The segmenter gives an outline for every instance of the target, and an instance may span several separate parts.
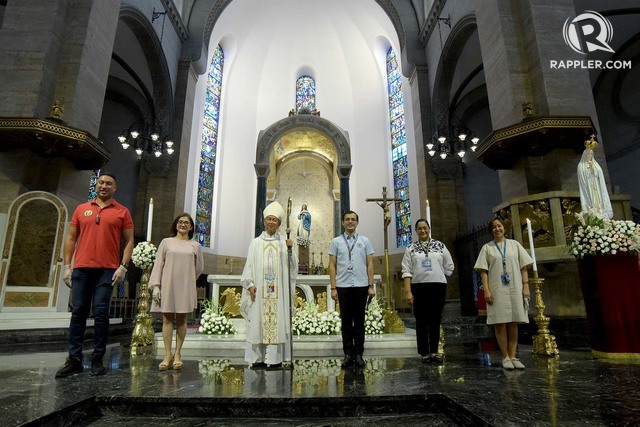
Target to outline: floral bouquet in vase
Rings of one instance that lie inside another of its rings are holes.
[[[378,297],[373,297],[367,307],[365,315],[365,334],[371,335],[382,334],[384,333],[384,329],[385,323],[383,317],[383,310],[377,298]]]
[[[573,228],[573,235],[569,249],[571,254],[578,259],[582,259],[586,256],[591,255],[614,255],[618,253],[640,254],[640,224],[637,224],[632,221],[618,220],[611,220],[603,218],[591,212],[576,213],[577,220]]]
[[[132,253],[132,261],[134,265],[144,271],[145,270],[150,269],[153,265],[155,260],[157,249],[151,242],[145,241],[137,244]]]
[[[341,328],[341,320],[338,312],[334,311],[324,311],[319,314],[317,306],[313,301],[308,301],[301,307],[297,308],[292,320],[292,325],[293,333],[299,335],[328,335],[340,333]]]
[[[203,306],[200,323],[201,326],[198,329],[198,333],[213,335],[234,335],[238,333],[230,319],[222,310],[218,305],[213,302],[205,299],[202,304]]]

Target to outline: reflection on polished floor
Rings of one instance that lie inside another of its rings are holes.
[[[43,344],[26,348],[4,346],[0,358],[0,377],[3,386],[0,395],[0,425],[89,425],[93,426],[134,425],[186,426],[197,425],[245,425],[250,422],[272,425],[370,425],[408,426],[423,425],[556,425],[563,426],[640,425],[640,364],[594,360],[588,350],[561,350],[560,358],[554,359],[532,355],[530,346],[520,345],[520,357],[527,367],[524,371],[503,371],[493,341],[462,339],[448,345],[444,365],[422,364],[417,356],[370,356],[363,370],[341,370],[337,357],[297,359],[293,370],[269,371],[247,369],[240,358],[185,356],[182,371],[159,372],[157,366],[161,359],[159,355],[131,357],[125,344],[110,344],[107,355],[108,373],[101,377],[91,377],[86,369],[84,374],[56,380],[54,374],[65,358],[64,345]]]

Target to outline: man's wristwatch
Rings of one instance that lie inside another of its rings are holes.
[[[129,264],[124,262],[123,261],[120,265],[124,267],[126,271],[127,268],[128,269]]]
[[[375,285],[373,284],[369,284],[368,287],[370,288],[374,288]]]

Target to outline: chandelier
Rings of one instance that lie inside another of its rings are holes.
[[[118,139],[123,149],[127,150],[131,146],[139,157],[144,153],[152,154],[156,157],[160,157],[165,152],[170,156],[174,151],[173,147],[174,143],[166,136],[161,136],[162,126],[157,126],[153,124],[144,122],[143,124],[135,123],[131,125],[128,129],[123,130]]]
[[[457,155],[461,160],[468,150],[475,152],[480,138],[474,132],[463,126],[450,127],[450,132],[447,133],[443,128],[436,132],[432,138],[432,141],[426,144],[428,154],[432,157],[438,156],[443,160],[450,156]]]

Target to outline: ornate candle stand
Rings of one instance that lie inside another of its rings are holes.
[[[312,259],[311,265],[309,269],[309,274],[311,275],[315,275],[317,274],[315,260],[315,252],[312,252],[311,254],[312,256],[311,261]]]
[[[555,336],[551,335],[548,327],[550,322],[550,318],[544,315],[544,310],[545,306],[542,297],[542,291],[541,289],[544,279],[538,277],[538,271],[533,272],[534,278],[529,280],[535,287],[536,301],[535,306],[539,313],[534,318],[538,328],[538,335],[533,336],[533,353],[543,355],[556,357],[560,354],[555,340]]]
[[[318,267],[319,274],[322,275],[326,274],[326,271],[323,262],[323,252],[320,252],[320,263]]]
[[[134,356],[153,352],[155,346],[154,331],[152,325],[152,318],[148,311],[150,295],[148,291],[148,284],[150,276],[150,269],[145,269],[142,274],[140,292],[138,306],[138,313],[136,317],[134,330],[132,335],[131,350],[131,355]]]

